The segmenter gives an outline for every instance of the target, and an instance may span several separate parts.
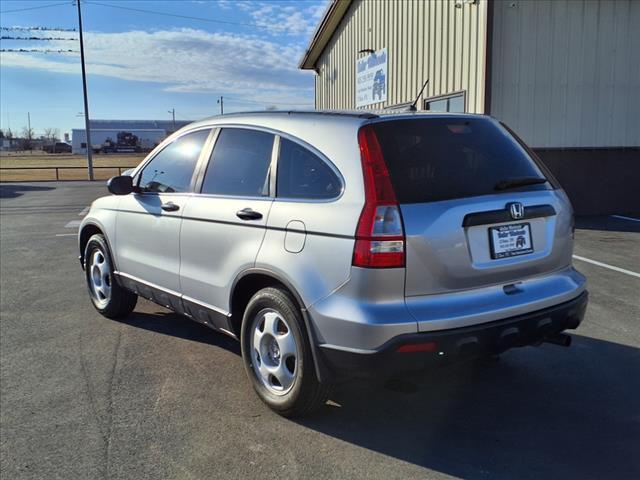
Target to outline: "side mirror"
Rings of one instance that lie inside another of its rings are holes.
[[[109,192],[115,195],[126,195],[131,193],[134,191],[133,180],[132,176],[123,175],[121,176],[115,176],[108,180],[107,185]]]

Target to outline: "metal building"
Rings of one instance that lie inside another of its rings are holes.
[[[91,138],[92,148],[96,151],[111,149],[146,151],[150,150],[176,130],[192,122],[191,121],[151,120],[97,120],[90,120]],[[87,150],[85,129],[72,129],[72,154],[86,154]],[[118,137],[119,133],[121,140],[118,148]]]
[[[318,109],[403,109],[416,100],[418,109],[436,111],[460,111],[489,114],[505,122],[536,150],[567,190],[578,213],[640,213],[640,43],[640,0],[332,0],[300,63],[300,68],[315,70],[315,104]],[[423,84],[428,79],[424,93],[417,98]]]

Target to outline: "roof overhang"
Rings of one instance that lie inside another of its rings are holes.
[[[299,68],[305,70],[315,70],[317,61],[327,45],[352,2],[352,0],[331,0],[322,18],[313,35],[312,39],[299,63]]]

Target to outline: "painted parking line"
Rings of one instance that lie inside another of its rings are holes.
[[[88,214],[89,209],[88,205],[87,207],[85,207],[82,211],[77,214],[80,216],[86,216],[87,212]]]
[[[59,237],[69,237],[71,236],[76,237],[79,235],[76,233],[67,233],[65,234],[57,234],[54,236]]]
[[[615,218],[629,221],[640,222],[640,219],[636,218],[619,215],[611,215],[611,217]]]
[[[81,220],[72,220],[67,223],[64,228],[77,228],[80,226],[81,222]]]
[[[640,273],[635,272],[601,262],[587,258],[575,255],[573,255],[573,258],[584,262],[589,263],[615,271],[622,273],[639,278],[640,278]]]

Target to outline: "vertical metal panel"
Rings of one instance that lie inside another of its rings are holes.
[[[510,125],[532,146],[542,148],[565,147],[607,147],[640,146],[640,41],[637,29],[640,24],[640,2],[636,0],[535,0],[495,2],[492,52],[491,113]]]
[[[361,56],[358,51],[365,48],[380,49],[386,47],[388,52],[388,82],[387,101],[372,105],[368,108],[384,108],[413,101],[425,80],[429,78],[430,82],[422,98],[464,90],[467,94],[467,107],[470,112],[482,113],[484,108],[484,57],[486,38],[486,22],[487,0],[479,0],[473,4],[464,4],[456,8],[453,0],[354,0],[339,26],[317,62],[319,74],[316,80],[316,107],[323,109],[346,109],[355,108],[355,62]]]

